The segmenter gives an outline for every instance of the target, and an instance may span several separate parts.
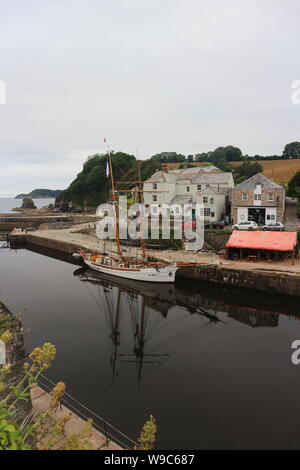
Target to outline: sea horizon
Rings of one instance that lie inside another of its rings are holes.
[[[0,213],[14,213],[13,209],[19,207],[21,207],[22,201],[22,199],[17,199],[14,197],[2,197],[1,195],[0,200]],[[55,199],[53,198],[36,198],[38,199],[33,198],[33,200],[37,208],[41,208],[48,205],[52,203],[54,203]]]

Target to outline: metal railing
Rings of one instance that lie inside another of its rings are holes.
[[[60,402],[67,407],[67,408],[85,421],[92,418],[94,428],[105,436],[107,447],[111,441],[115,443],[124,449],[132,449],[133,447],[138,445],[135,441],[118,429],[109,422],[90,409],[78,400],[66,392]],[[56,384],[51,380],[42,374],[38,381],[39,384],[48,394]]]

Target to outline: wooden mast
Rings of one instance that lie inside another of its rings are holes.
[[[119,208],[118,208],[116,195],[114,178],[113,174],[112,161],[110,155],[109,158],[109,165],[111,181],[112,191],[112,198],[114,205],[115,209],[116,225],[116,235],[117,251],[119,256],[121,256],[121,251],[119,235]]]
[[[144,218],[143,196],[143,194],[142,189],[138,192],[139,201],[140,205],[140,214],[141,219],[140,233],[141,239],[142,255],[143,257],[147,257],[145,245],[144,234],[144,226],[143,222]],[[141,183],[141,173],[140,162],[138,159],[137,163],[137,167],[138,179]],[[141,189],[141,188],[139,183],[139,188]]]

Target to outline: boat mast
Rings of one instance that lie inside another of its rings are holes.
[[[139,198],[141,223],[140,232],[141,239],[142,255],[143,257],[147,257],[145,245],[144,234],[144,223],[143,225],[144,217],[144,211],[143,198],[142,183],[139,183],[139,187],[138,198]],[[141,176],[141,167],[140,162],[141,161],[137,160],[137,171],[138,181],[140,182],[142,181]]]
[[[116,228],[116,235],[117,251],[119,256],[121,256],[121,252],[119,234],[119,209],[118,207],[116,194],[115,185],[113,173],[112,162],[110,155],[109,156],[109,166],[111,182],[112,192],[112,200],[115,208]]]

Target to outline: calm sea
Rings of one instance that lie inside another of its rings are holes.
[[[22,200],[20,199],[8,198],[0,198],[0,213],[12,213],[12,209],[16,207],[20,207],[22,204]],[[54,199],[48,199],[44,198],[46,199],[34,199],[34,202],[37,208],[41,208],[41,207],[49,205],[50,203],[54,203]]]

